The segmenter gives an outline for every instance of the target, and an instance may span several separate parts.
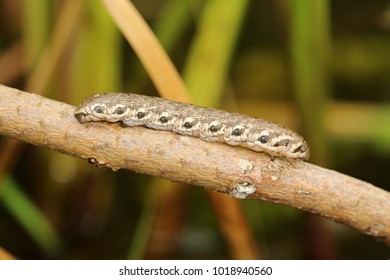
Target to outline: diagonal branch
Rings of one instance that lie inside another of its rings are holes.
[[[208,143],[196,138],[181,136],[169,132],[157,131],[140,127],[124,128],[117,124],[97,123],[79,124],[73,115],[74,107],[70,105],[48,99],[38,95],[20,91],[0,85],[0,134],[33,144],[45,147],[81,158],[102,167],[107,167],[114,170],[125,169],[204,187],[211,190],[227,193],[238,198],[249,198],[287,205],[323,216],[347,225],[390,244],[390,193],[367,183],[340,173],[303,162],[290,163],[284,160],[278,159],[271,161],[269,156],[242,148],[216,143]]]

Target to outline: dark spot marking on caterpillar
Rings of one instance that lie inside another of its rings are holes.
[[[273,145],[275,147],[283,146],[287,146],[289,142],[289,139],[283,139]]]
[[[193,124],[189,122],[185,122],[183,126],[187,129],[189,129],[193,127]]]
[[[216,125],[211,125],[209,129],[210,132],[214,133],[219,131],[221,127],[222,126]]]
[[[163,116],[159,118],[160,123],[162,123],[163,124],[168,122],[169,118],[165,116]]]
[[[269,136],[267,135],[263,135],[259,137],[258,140],[260,142],[264,144],[268,142],[269,140]]]
[[[138,119],[140,119],[144,118],[147,114],[146,112],[138,112],[136,116],[137,116]]]
[[[300,145],[291,152],[296,153],[301,150],[302,146],[302,144]]]
[[[125,113],[125,108],[123,107],[118,107],[115,111],[114,113],[118,115],[121,115]]]
[[[94,109],[93,109],[96,113],[101,114],[104,112],[104,106],[100,105],[96,105],[98,106],[94,107]]]
[[[238,128],[235,128],[232,133],[233,136],[240,136],[242,133],[243,132],[242,129]]]

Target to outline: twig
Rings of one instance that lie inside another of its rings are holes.
[[[114,170],[125,169],[204,187],[208,189],[229,194],[235,197],[258,199],[273,203],[279,203],[321,215],[354,228],[364,233],[382,240],[390,245],[390,194],[382,189],[343,174],[304,162],[291,162],[276,158],[273,162],[267,154],[256,153],[247,149],[216,143],[208,143],[196,138],[181,136],[168,132],[157,131],[140,127],[124,128],[117,124],[99,123],[79,124],[73,116],[74,106],[44,98],[38,95],[20,91],[0,85],[0,134],[33,144],[45,147],[84,159],[101,167],[107,167]]]

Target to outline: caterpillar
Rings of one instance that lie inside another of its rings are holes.
[[[112,122],[121,122],[123,126],[143,126],[157,130],[170,131],[174,133],[196,137],[208,142],[223,142],[234,146],[239,145],[258,152],[265,152],[271,156],[284,157],[288,159],[300,159],[305,160],[309,159],[310,151],[308,144],[299,134],[282,126],[269,121],[240,114],[178,102],[167,100],[162,98],[126,93],[104,93],[92,95],[86,98],[75,111],[75,117],[80,123],[101,121]]]

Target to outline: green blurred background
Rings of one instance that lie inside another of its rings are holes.
[[[137,0],[132,2],[151,27],[180,73],[196,103],[243,113],[279,122],[304,134],[313,149],[311,162],[369,182],[390,192],[390,1],[382,0],[373,1],[353,0],[336,1],[316,0],[241,0]],[[183,191],[171,196],[168,182],[122,170],[117,172],[97,168],[81,160],[30,145],[20,145],[0,137],[0,246],[20,259],[231,259],[232,255],[226,240],[218,226],[218,219],[203,188],[182,186]],[[117,28],[102,3],[97,0],[0,0],[0,83],[40,94],[75,105],[93,92],[121,91],[153,95],[159,95],[137,56]],[[389,259],[389,247],[349,228],[292,208],[245,199],[242,205],[257,247],[262,257],[268,259]],[[171,202],[168,208],[158,207],[159,199],[169,196]],[[159,223],[160,214],[170,217]]]

